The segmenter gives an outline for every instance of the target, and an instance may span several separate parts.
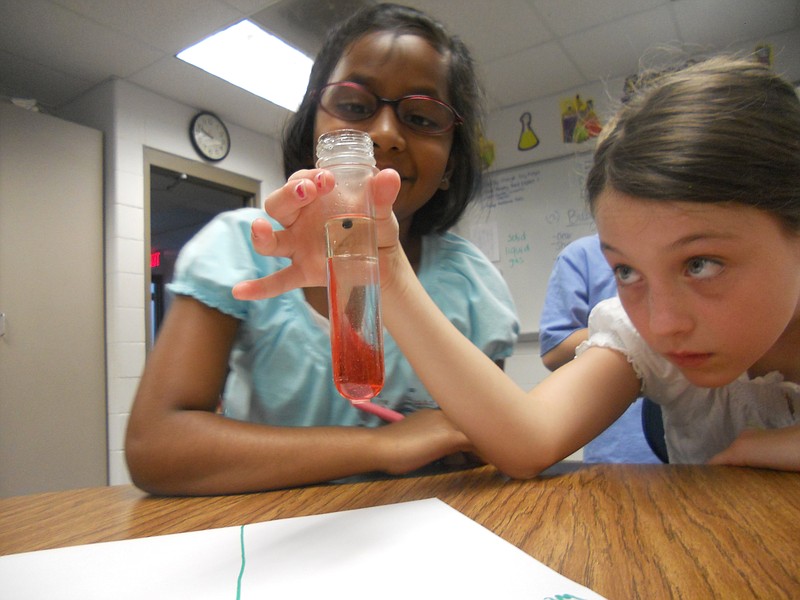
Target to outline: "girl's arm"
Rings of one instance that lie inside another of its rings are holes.
[[[532,477],[583,446],[615,421],[638,395],[640,384],[626,358],[618,352],[603,348],[592,348],[548,377],[527,394],[453,326],[437,308],[415,277],[408,262],[401,256],[391,284],[382,288],[384,321],[398,344],[433,397],[451,420],[469,437],[482,457],[510,476],[520,478]]]
[[[380,172],[375,185],[376,219],[381,266],[381,284],[384,322],[420,378],[450,420],[469,437],[481,456],[512,477],[531,477],[580,448],[614,422],[638,395],[639,382],[626,358],[613,350],[594,347],[561,368],[527,394],[452,325],[429,297],[417,279],[398,241],[397,224],[391,213],[391,204],[399,187],[399,179],[392,170]],[[312,194],[299,198],[290,194],[273,194],[266,200],[265,209],[287,229],[274,233],[266,222],[254,224],[254,245],[260,253],[292,257],[292,267],[262,280],[240,283],[234,289],[234,295],[244,300],[277,295],[297,286],[324,284],[324,252],[319,245],[320,215],[315,212]]]
[[[735,441],[729,447],[712,458],[708,464],[744,466],[765,468],[789,471],[800,471],[800,424],[787,427],[767,430],[757,429],[750,429],[743,431]]]
[[[472,446],[441,412],[433,410],[419,411],[398,423],[376,428],[346,427],[281,427],[250,423],[222,417],[217,411],[226,374],[228,358],[238,326],[238,321],[191,298],[177,296],[170,310],[146,365],[130,417],[126,441],[126,456],[133,481],[141,488],[154,494],[191,495],[238,493],[314,483],[367,472],[404,473],[456,452],[472,450]]]

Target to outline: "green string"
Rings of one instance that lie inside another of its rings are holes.
[[[241,565],[239,575],[238,574],[237,587],[236,600],[240,600],[241,596],[241,588],[242,580],[245,568],[245,556],[244,533],[244,526],[240,526],[240,538],[241,560]]]

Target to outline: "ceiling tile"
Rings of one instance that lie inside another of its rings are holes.
[[[252,15],[251,20],[257,23],[264,29],[298,49],[309,57],[317,56],[327,32],[331,27],[331,23],[344,19],[366,5],[371,3],[371,0],[283,0]]]
[[[796,0],[682,0],[673,4],[678,29],[684,41],[690,44],[712,46],[711,50],[725,50],[730,44],[746,40],[755,40],[776,32],[776,24],[782,24],[786,30],[800,25],[800,3]]]
[[[67,73],[94,83],[101,81],[110,76],[125,77],[158,59],[161,53],[133,39],[84,18],[71,11],[41,0],[4,0],[2,11],[14,11],[13,19],[0,18],[0,49],[16,56],[23,56],[34,63],[47,66],[56,71]]]
[[[585,0],[530,0],[542,19],[555,34],[562,37],[641,12],[653,9],[661,5],[668,4],[670,0],[593,0],[589,3]]]
[[[229,122],[279,139],[286,119],[291,114],[287,110],[226,82],[176,58],[168,57],[130,77],[129,81],[147,89],[158,89],[159,93],[189,106],[210,110]]]
[[[483,61],[490,61],[551,40],[553,36],[544,26],[526,0],[502,0],[502,10],[498,10],[498,3],[482,0],[413,0],[408,3],[440,19],[450,31],[461,37],[475,57]]]
[[[47,109],[62,103],[64,98],[72,99],[77,97],[94,83],[69,76],[42,65],[31,62],[18,56],[9,54],[0,50],[0,96],[36,99],[38,103]]]
[[[167,2],[158,2],[156,11],[152,2],[144,2],[132,0],[107,2],[107,0],[51,0],[54,2],[90,20],[133,37],[162,51],[174,54],[213,33],[244,18],[244,15],[227,4],[218,0],[171,0]]]
[[[568,54],[573,59],[584,76],[592,80],[626,76],[639,70],[641,58],[664,46],[680,48],[676,30],[667,6],[593,28],[563,39],[562,43]]]
[[[225,0],[225,3],[235,8],[244,14],[251,15],[257,12],[280,2],[282,0]]]
[[[762,39],[774,44],[776,69],[797,80],[800,76],[800,0],[402,0],[438,17],[468,44],[485,81],[491,109],[524,102],[603,79],[627,76],[643,65],[657,66],[656,59],[683,57],[713,49],[749,50]],[[269,103],[187,65],[176,65],[174,53],[237,19],[261,13],[276,4],[330,5],[337,15],[349,0],[87,0],[0,0],[0,95],[33,97],[54,112],[99,82],[115,76],[192,106],[202,104],[227,116],[229,122],[278,136],[287,112]],[[659,50],[665,46],[673,52]]]
[[[586,83],[586,78],[582,76],[557,43],[553,42],[538,46],[505,58],[489,63],[485,79],[486,87],[495,109],[505,107],[537,97],[545,96]]]

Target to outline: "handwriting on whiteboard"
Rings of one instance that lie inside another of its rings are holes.
[[[545,220],[548,224],[557,228],[552,234],[550,245],[556,254],[565,248],[568,244],[577,239],[586,235],[586,228],[588,227],[594,230],[594,223],[592,215],[588,208],[577,209],[571,208],[564,212],[563,220],[561,211],[556,210],[546,216]]]
[[[501,177],[493,178],[488,181],[488,188],[483,196],[483,202],[484,206],[490,208],[502,205],[520,202],[527,200],[527,189],[540,180],[540,171],[537,169],[515,173]]]
[[[555,210],[545,215],[544,219],[548,226],[553,229],[550,235],[549,245],[554,256],[574,240],[586,234],[585,229],[587,225],[592,226],[593,222],[592,216],[588,209],[571,209],[563,211]],[[511,269],[525,264],[529,254],[533,251],[529,234],[526,229],[515,229],[506,233],[502,252],[504,261],[507,267]],[[546,241],[541,239],[539,249],[544,249],[540,246]]]
[[[508,267],[513,268],[525,264],[526,255],[531,252],[531,247],[527,232],[523,231],[508,232],[505,245],[504,254]]]

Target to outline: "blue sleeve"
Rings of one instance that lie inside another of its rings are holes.
[[[448,232],[441,236],[428,236],[428,244],[439,245],[430,261],[432,265],[418,273],[421,282],[437,305],[461,333],[493,360],[505,359],[512,354],[519,332],[519,322],[513,300],[507,284],[498,270],[478,249],[465,239]]]
[[[242,320],[246,319],[252,303],[235,299],[231,292],[233,286],[242,280],[262,277],[287,265],[289,260],[262,256],[254,251],[250,238],[250,225],[257,218],[268,218],[262,210],[246,208],[219,214],[197,233],[182,249],[176,262],[173,282],[167,287],[171,293],[190,296],[211,307]]]
[[[544,355],[562,342],[576,330],[587,327],[590,310],[586,276],[581,264],[563,250],[557,258],[548,282],[544,304],[540,320],[539,336],[540,348],[540,355]]]
[[[540,321],[540,354],[544,355],[564,341],[568,336],[577,330],[588,327],[589,314],[598,303],[617,294],[617,290],[614,275],[602,252],[597,234],[576,240],[568,245],[558,256],[548,282],[544,305]]]

